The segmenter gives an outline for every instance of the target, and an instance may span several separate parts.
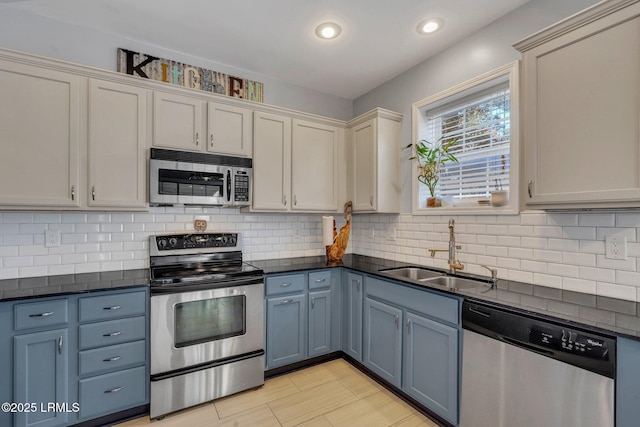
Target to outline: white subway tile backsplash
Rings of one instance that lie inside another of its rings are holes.
[[[615,213],[602,213],[598,214],[594,213],[579,214],[578,225],[583,226],[608,226],[612,227],[615,226]]]
[[[591,280],[579,279],[567,277],[563,277],[563,289],[571,291],[580,292],[584,292],[594,294],[596,293],[596,282]]]
[[[596,287],[596,291],[597,295],[613,298],[616,298],[630,300],[634,300],[637,291],[635,287],[622,285],[613,283],[597,282]]]

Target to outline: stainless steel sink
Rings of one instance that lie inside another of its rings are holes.
[[[444,273],[433,271],[427,269],[416,267],[400,267],[391,269],[381,270],[380,272],[399,278],[419,281],[428,280],[434,278],[443,278]]]
[[[433,285],[440,286],[453,290],[465,290],[485,287],[490,288],[492,283],[488,283],[481,281],[468,279],[456,277],[444,276],[442,277],[437,277],[423,280],[423,282]]]

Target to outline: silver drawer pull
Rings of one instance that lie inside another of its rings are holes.
[[[105,390],[104,393],[115,393],[120,391],[124,388],[122,387],[117,387],[109,390]]]
[[[117,357],[106,358],[108,359],[103,359],[103,362],[112,362],[117,361],[121,359],[121,356],[115,356]]]
[[[324,278],[320,279],[316,279],[315,282],[317,283],[321,283],[326,281],[326,279]]]
[[[311,299],[311,306],[313,310],[315,307],[315,299],[313,296]]]
[[[284,300],[283,299],[282,304],[287,304],[293,302],[293,299],[286,299],[288,300]]]
[[[104,307],[103,306],[103,310],[117,310],[121,308],[121,306],[117,305],[116,306]]]
[[[104,337],[111,337],[120,335],[123,333],[120,331],[116,331],[118,332],[115,332],[103,334]]]
[[[292,285],[292,283],[283,283],[279,285],[282,287],[288,287]]]
[[[29,317],[46,317],[50,316],[54,314],[54,312],[43,312],[45,313],[34,314],[30,314]]]

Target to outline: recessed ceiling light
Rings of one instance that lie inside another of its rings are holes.
[[[331,22],[326,22],[317,26],[315,30],[315,34],[322,39],[333,39],[339,36],[342,30],[338,24]]]
[[[432,34],[437,31],[441,29],[444,25],[444,21],[439,18],[429,18],[420,22],[415,30],[420,34]]]

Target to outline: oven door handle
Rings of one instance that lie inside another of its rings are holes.
[[[150,287],[151,295],[165,294],[170,293],[180,293],[198,291],[216,289],[221,289],[247,285],[260,284],[264,283],[263,275],[247,277],[226,281],[201,283],[183,284],[160,285],[156,286],[153,285]]]

